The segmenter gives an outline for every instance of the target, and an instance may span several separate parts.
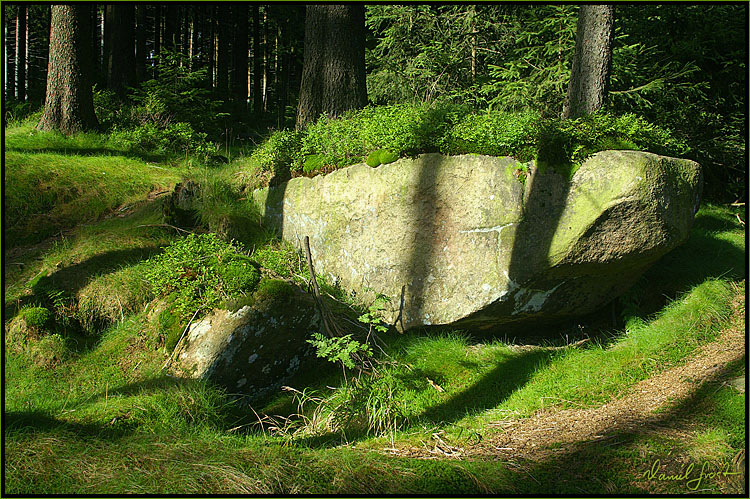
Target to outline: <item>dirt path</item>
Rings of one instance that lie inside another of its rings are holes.
[[[390,454],[421,458],[490,458],[506,460],[517,459],[540,461],[574,452],[582,446],[614,439],[622,432],[640,431],[659,425],[669,410],[689,400],[704,383],[716,380],[730,363],[741,360],[745,355],[745,295],[738,297],[733,304],[733,317],[729,327],[712,342],[701,347],[685,364],[674,367],[635,385],[625,397],[614,400],[602,406],[588,409],[543,410],[526,419],[502,421],[488,425],[482,441],[470,447],[462,448],[449,446],[437,436],[434,448],[411,448],[389,449]],[[744,378],[732,381],[744,391]]]

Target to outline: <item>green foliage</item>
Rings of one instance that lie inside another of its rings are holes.
[[[676,138],[668,131],[632,114],[617,116],[602,112],[574,120],[547,119],[534,112],[487,111],[474,114],[466,107],[447,105],[429,106],[401,104],[366,108],[350,112],[339,118],[333,119],[324,116],[301,132],[295,132],[295,141],[282,140],[291,132],[276,132],[260,148],[266,157],[285,158],[293,171],[303,170],[306,174],[324,171],[324,167],[344,167],[365,160],[373,167],[393,161],[398,157],[436,151],[446,154],[481,154],[497,156],[512,156],[523,162],[535,160],[568,176],[590,155],[605,149],[633,149],[677,156],[683,155],[688,150],[684,142]]]
[[[351,334],[332,338],[327,337],[320,333],[313,333],[312,339],[305,340],[315,347],[317,357],[326,359],[331,362],[339,362],[345,367],[352,369],[355,367],[355,361],[353,357],[360,354],[372,355],[372,351],[369,345],[365,344],[353,339]]]
[[[4,126],[18,126],[24,123],[30,123],[36,125],[41,118],[42,111],[37,104],[31,101],[21,102],[11,97],[7,97],[3,103],[3,114]]]
[[[386,304],[390,301],[390,297],[378,293],[374,302],[368,307],[368,311],[358,317],[359,321],[365,324],[367,324],[377,332],[382,333],[386,332],[388,328],[385,324],[380,313],[385,309]]]
[[[140,88],[135,89],[131,96],[135,104],[131,111],[132,120],[139,124],[152,123],[163,129],[170,123],[188,123],[192,129],[204,132],[215,138],[220,134],[220,119],[226,115],[218,112],[222,102],[211,99],[207,84],[207,68],[193,70],[189,67],[196,67],[195,61],[191,62],[187,56],[178,52],[163,50],[160,56],[158,77],[142,83]]]
[[[561,111],[569,80],[571,63],[574,52],[577,15],[577,8],[572,5],[536,5],[531,8],[523,6],[508,10],[504,17],[505,27],[503,35],[491,49],[505,57],[496,57],[487,63],[488,78],[483,82],[479,91],[492,109],[511,111],[532,109],[544,116],[557,116]]]
[[[144,273],[156,292],[162,296],[173,295],[174,308],[181,318],[189,318],[193,312],[215,306],[222,300],[254,289],[260,278],[258,269],[248,257],[240,253],[234,245],[223,241],[211,234],[198,235],[190,234],[167,247],[163,253],[149,260],[149,269]]]
[[[680,157],[686,153],[687,147],[684,142],[676,138],[668,131],[651,123],[640,117],[630,114],[619,116],[601,112],[574,120],[549,120],[541,122],[537,134],[537,161],[543,166],[551,166],[571,176],[582,162],[594,153],[608,149],[633,149]]]
[[[23,319],[27,326],[39,329],[43,329],[49,325],[54,315],[47,308],[38,306],[32,306],[30,307],[24,307],[19,311],[18,316]]]
[[[207,141],[206,133],[195,131],[189,123],[183,122],[170,123],[162,127],[150,122],[145,123],[125,130],[115,129],[110,135],[109,142],[118,148],[141,153],[159,153],[182,152],[188,155],[196,155],[206,161],[211,154],[215,153],[216,147]]]
[[[273,242],[256,249],[252,254],[252,258],[262,267],[271,271],[281,277],[286,278],[290,278],[296,273],[300,273],[300,255],[294,247],[287,243],[273,243]]]
[[[522,161],[528,161],[534,159],[536,151],[536,134],[540,119],[538,114],[530,112],[514,113],[496,111],[467,115],[460,120],[447,132],[443,142],[442,152],[449,154],[460,154],[473,153],[497,156],[513,156]]]
[[[253,152],[250,158],[253,163],[257,164],[260,169],[274,173],[278,173],[293,164],[299,164],[303,157],[300,151],[301,148],[302,134],[296,131],[288,130],[280,130],[274,132],[260,145]]]

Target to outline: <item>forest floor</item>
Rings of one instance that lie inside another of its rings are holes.
[[[600,450],[628,442],[635,434],[668,437],[688,446],[700,426],[692,421],[686,410],[696,403],[696,397],[709,385],[714,391],[727,386],[744,395],[746,388],[745,374],[733,376],[731,368],[739,362],[744,363],[746,351],[746,307],[744,294],[737,294],[732,303],[732,317],[730,325],[713,341],[703,346],[683,363],[635,384],[626,396],[594,408],[541,410],[529,418],[491,422],[484,428],[482,441],[463,449],[446,444],[437,434],[433,446],[398,446],[387,448],[383,452],[392,456],[427,459],[498,460],[515,464],[515,468],[528,475],[535,464],[554,462],[568,470],[590,468],[581,458],[590,456],[597,446]],[[711,490],[698,488],[709,478],[718,480],[722,493],[744,493],[746,485],[746,449],[741,449],[730,463],[714,463],[712,468],[697,469],[689,454],[669,453],[666,459],[655,461],[653,466],[633,475],[632,485],[652,493],[675,492],[663,482],[683,482],[687,491],[699,493]]]
[[[232,181],[247,170],[241,159],[214,169],[197,169],[117,155],[117,151],[94,155],[91,136],[64,140],[19,128],[6,133],[4,235],[3,493],[30,494],[527,494],[531,495],[741,493],[745,484],[746,232],[737,207],[704,204],[696,215],[690,238],[648,271],[637,285],[617,302],[618,320],[598,329],[583,319],[577,327],[535,330],[535,339],[481,338],[462,331],[421,331],[383,336],[390,361],[366,387],[393,432],[348,427],[346,421],[362,422],[363,401],[337,405],[350,386],[337,367],[322,360],[288,383],[300,390],[281,392],[250,411],[212,383],[168,377],[161,368],[173,350],[166,329],[148,318],[154,292],[142,283],[140,265],[183,234],[164,224],[161,204],[176,183],[187,178],[212,186],[207,224],[224,216],[252,218]],[[49,332],[12,331],[25,307],[47,306],[57,317]],[[245,244],[250,252],[262,247],[284,261],[280,245],[259,233],[257,245]],[[291,423],[285,428],[259,425],[258,418],[265,415]],[[83,332],[84,319],[97,326]]]

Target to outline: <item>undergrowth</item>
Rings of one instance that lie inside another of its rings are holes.
[[[336,119],[324,116],[301,131],[276,131],[252,153],[251,159],[261,170],[277,173],[285,168],[296,174],[314,175],[365,161],[373,167],[393,161],[397,158],[431,152],[447,154],[483,154],[497,156],[512,156],[522,162],[534,160],[568,174],[592,154],[607,149],[631,149],[680,156],[687,152],[687,147],[667,131],[632,114],[616,116],[601,112],[575,120],[542,119],[538,114],[529,111],[515,113],[499,111],[474,112],[466,107],[451,105],[428,106],[424,105],[400,104],[366,108],[349,112]]]

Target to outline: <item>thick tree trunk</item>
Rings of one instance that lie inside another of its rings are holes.
[[[17,100],[22,102],[26,100],[26,78],[27,44],[27,9],[26,5],[19,5],[16,20],[16,56],[15,60],[16,78],[15,88]]]
[[[105,34],[109,50],[107,60],[107,87],[123,97],[126,92],[126,87],[135,85],[136,79],[135,59],[134,14],[134,5],[122,4],[110,4],[106,6],[105,17]]]
[[[614,5],[581,5],[577,24],[576,45],[569,86],[562,113],[563,119],[572,119],[590,114],[600,109],[605,103],[608,96],[609,75],[611,67],[614,12]]]
[[[232,45],[233,64],[232,77],[232,92],[234,104],[237,111],[242,113],[246,110],[248,93],[248,17],[249,13],[248,4],[240,3],[232,5],[232,16],[235,20],[234,39]]]
[[[225,98],[229,92],[228,77],[229,70],[230,44],[230,33],[229,26],[231,22],[229,7],[226,3],[218,5],[218,44],[216,69],[217,73],[216,82],[216,88],[220,97]]]
[[[256,116],[261,114],[262,109],[261,78],[260,38],[260,18],[258,5],[253,5],[253,48],[252,52],[253,56],[253,111]]]
[[[91,88],[90,19],[90,6],[83,4],[70,4],[66,5],[51,5],[51,30],[46,98],[43,116],[36,128],[42,130],[56,130],[68,134],[98,127],[98,123],[95,115]]]
[[[364,107],[367,103],[364,54],[365,48],[364,6],[360,4],[337,5],[308,5],[306,13],[304,59],[296,127],[300,129],[324,113],[330,116],[339,116],[347,110]]]
[[[135,19],[136,23],[135,30],[135,74],[136,82],[139,83],[146,79],[146,63],[148,56],[146,46],[146,13],[147,5],[143,4],[139,4],[135,6]]]

